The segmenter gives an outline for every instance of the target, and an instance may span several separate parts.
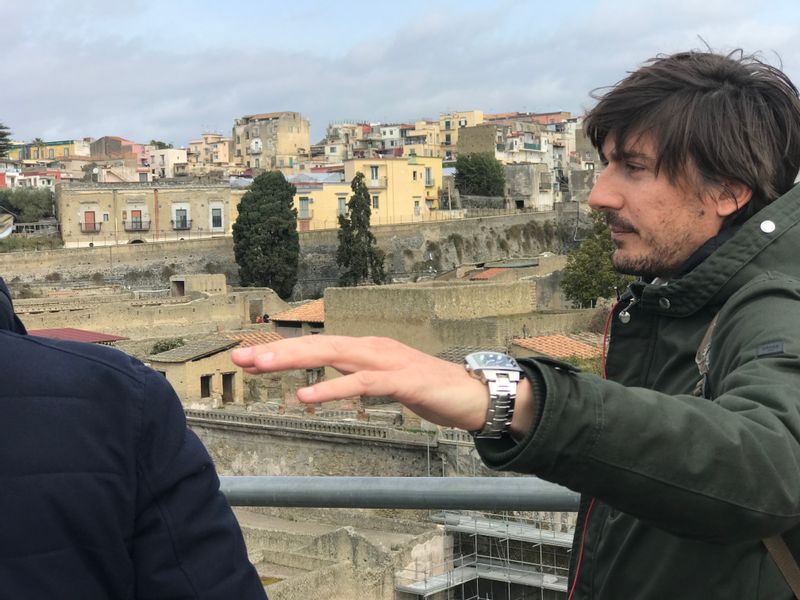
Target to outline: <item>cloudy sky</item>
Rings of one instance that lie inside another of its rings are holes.
[[[232,0],[0,0],[4,20],[3,67],[0,88],[0,121],[10,128],[15,139],[30,141],[37,136],[49,140],[118,135],[141,142],[159,139],[182,146],[205,130],[230,134],[234,117],[281,110],[299,111],[311,121],[313,143],[321,139],[329,121],[411,121],[448,111],[478,109],[486,112],[567,110],[577,113],[592,105],[589,90],[616,82],[648,56],[704,46],[726,51],[738,47],[761,54],[800,83],[800,2],[793,0],[730,1],[726,0],[528,0],[484,2],[469,0],[341,0],[337,2]]]

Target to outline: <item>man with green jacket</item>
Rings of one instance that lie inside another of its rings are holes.
[[[570,570],[569,599],[792,599],[794,595],[761,539],[779,536],[800,557],[800,188],[793,188],[800,166],[800,102],[797,89],[782,72],[742,53],[687,52],[655,58],[601,95],[583,125],[606,165],[592,190],[589,205],[605,214],[616,248],[611,260],[619,271],[640,276],[611,311],[605,380],[549,361],[521,360],[521,380],[513,364],[491,353],[467,359],[473,374],[387,339],[310,336],[234,352],[234,360],[253,373],[331,365],[346,375],[297,391],[303,402],[319,402],[358,395],[390,395],[430,421],[476,432],[476,447],[491,468],[534,474],[582,493]]]

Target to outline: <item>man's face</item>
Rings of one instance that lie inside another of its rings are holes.
[[[719,232],[723,219],[718,213],[712,194],[698,191],[688,184],[677,185],[669,181],[662,170],[657,176],[654,169],[656,156],[652,142],[645,136],[641,136],[625,148],[616,149],[612,137],[608,135],[602,149],[608,164],[595,183],[589,198],[589,206],[604,212],[616,249],[612,256],[613,265],[619,272],[647,277],[669,277],[675,274],[682,264],[706,241]],[[690,177],[694,174],[690,165],[687,171]]]

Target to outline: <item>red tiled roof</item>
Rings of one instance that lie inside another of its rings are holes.
[[[130,338],[120,336],[72,328],[54,328],[48,329],[29,330],[28,333],[33,336],[54,339],[92,343],[106,343],[123,340],[127,340]]]
[[[599,356],[601,351],[600,348],[578,341],[572,339],[564,335],[548,335],[546,336],[540,336],[514,339],[513,343],[519,346],[536,352],[545,355],[560,359],[569,357],[586,358],[593,358]]]
[[[247,347],[274,342],[284,338],[276,332],[268,331],[250,331],[248,332],[236,333],[227,335],[228,339],[239,341],[239,347]]]
[[[488,280],[494,277],[500,273],[506,271],[506,268],[496,267],[489,268],[469,276],[469,280]]]
[[[270,321],[290,321],[303,322],[324,323],[324,299],[321,298],[295,307],[286,311],[270,316]]]

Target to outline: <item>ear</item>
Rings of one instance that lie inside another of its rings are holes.
[[[734,181],[730,181],[719,186],[716,191],[714,198],[717,216],[724,218],[736,212],[747,204],[750,200],[752,196],[752,189],[740,182]]]

